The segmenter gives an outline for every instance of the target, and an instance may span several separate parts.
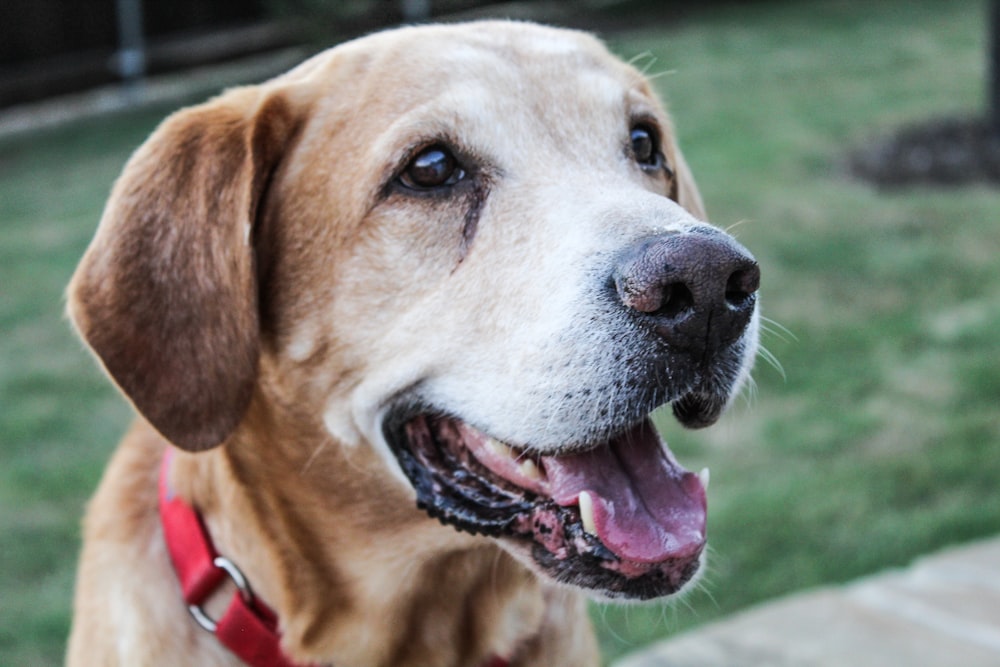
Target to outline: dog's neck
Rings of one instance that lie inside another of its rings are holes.
[[[277,612],[293,659],[340,664],[418,664],[424,652],[440,660],[442,651],[454,650],[453,664],[477,664],[495,655],[508,656],[540,627],[544,606],[543,593],[532,575],[492,543],[434,524],[441,534],[438,540],[426,540],[428,519],[370,450],[345,450],[320,432],[310,434],[282,429],[280,416],[253,409],[254,422],[237,431],[222,447],[205,453],[177,456],[173,475],[178,493],[200,511],[219,552],[239,564],[258,596]]]

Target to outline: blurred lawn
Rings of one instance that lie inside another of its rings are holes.
[[[665,415],[662,424],[675,452],[689,468],[711,467],[710,516],[711,566],[702,586],[678,604],[593,608],[607,657],[792,589],[849,578],[906,562],[922,552],[1000,531],[1000,194],[984,187],[880,192],[845,177],[840,165],[845,151],[905,122],[977,111],[983,104],[986,2],[917,0],[818,0],[729,6],[696,14],[680,25],[611,37],[614,48],[627,58],[648,52],[657,58],[649,67],[670,105],[714,222],[732,230],[762,261],[764,312],[795,334],[765,334],[764,343],[783,365],[787,379],[763,362],[757,367],[757,397],[737,404],[722,423],[704,432],[684,433]],[[126,158],[167,109],[86,122],[0,144],[0,665],[51,665],[60,663],[68,625],[79,516],[130,413],[71,335],[62,315],[61,291],[96,224],[107,191]]]

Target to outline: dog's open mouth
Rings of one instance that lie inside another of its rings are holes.
[[[385,425],[389,442],[416,491],[419,506],[443,522],[470,533],[508,538],[526,549],[539,568],[558,581],[592,589],[612,598],[649,599],[678,591],[698,569],[705,542],[706,497],[703,480],[680,467],[647,418],[608,441],[584,452],[547,456],[533,455],[505,444],[455,418],[425,412],[413,416],[390,418]]]

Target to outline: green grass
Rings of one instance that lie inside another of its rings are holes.
[[[669,28],[612,36],[613,48],[628,58],[647,51],[656,57],[657,85],[667,98],[714,221],[736,233],[762,262],[764,313],[795,334],[766,333],[763,344],[780,359],[786,377],[761,362],[754,399],[738,403],[717,427],[693,433],[661,420],[673,449],[689,468],[711,467],[710,512],[711,566],[702,586],[677,604],[593,608],[607,658],[785,592],[905,564],[921,553],[1000,531],[1000,193],[983,187],[880,192],[843,175],[843,152],[903,123],[982,108],[985,1],[820,0],[799,3],[765,2],[709,9]],[[130,413],[71,334],[62,315],[62,289],[96,224],[106,193],[126,157],[167,110],[112,117],[0,143],[0,665],[59,664],[68,626],[79,516]]]
[[[83,124],[0,144],[0,418],[0,664],[23,666],[60,664],[68,626],[80,517],[115,441],[119,438],[130,413],[73,336],[62,314],[62,291],[93,230],[112,182],[127,157],[165,110]]]

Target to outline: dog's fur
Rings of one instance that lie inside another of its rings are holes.
[[[446,409],[501,439],[543,453],[605,438],[653,407],[628,394],[639,358],[614,352],[634,342],[596,301],[617,251],[644,236],[706,227],[701,202],[665,115],[644,78],[587,35],[525,24],[487,23],[400,29],[339,46],[262,85],[239,88],[169,117],[132,157],[112,193],[98,231],[69,288],[68,308],[76,328],[141,415],[117,450],[88,512],[68,659],[69,665],[235,665],[237,660],[189,618],[166,554],[156,512],[158,470],[165,447],[178,447],[170,477],[178,493],[201,512],[219,550],[233,559],[280,618],[284,651],[295,660],[341,666],[475,666],[496,655],[518,665],[597,665],[598,656],[581,594],[534,574],[527,558],[494,539],[444,527],[415,507],[414,493],[386,442],[382,421],[392,402],[419,388],[421,400]],[[420,148],[442,141],[476,170],[448,196],[400,188],[399,172]],[[628,158],[629,122],[636,117],[657,127],[673,178],[650,177]],[[745,378],[756,342],[756,318],[744,338],[730,393]]]

